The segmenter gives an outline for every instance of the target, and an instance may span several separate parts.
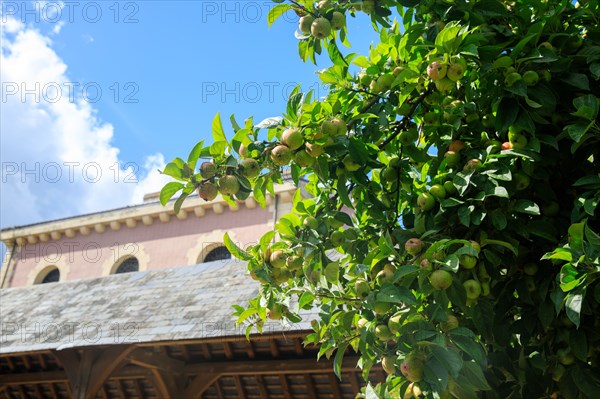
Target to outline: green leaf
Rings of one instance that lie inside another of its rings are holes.
[[[271,27],[274,22],[289,10],[292,9],[292,5],[285,3],[281,4],[279,4],[270,9],[267,16],[267,22],[269,27]]]
[[[589,81],[586,75],[578,73],[571,73],[561,79],[564,82],[576,88],[583,90],[589,90]]]
[[[457,378],[463,366],[463,362],[458,352],[449,348],[445,348],[434,344],[431,348],[431,352],[434,357],[445,367],[449,374],[456,378]]]
[[[582,305],[583,303],[585,290],[578,290],[578,293],[570,293],[567,297],[565,303],[566,314],[571,321],[579,328],[580,322],[580,317]]]
[[[519,111],[518,103],[514,99],[507,97],[503,97],[500,102],[498,106],[497,114],[495,119],[496,129],[499,131],[505,131],[516,121]]]
[[[412,292],[408,288],[401,286],[396,286],[389,284],[384,284],[379,292],[376,297],[376,300],[382,302],[394,303],[403,304],[416,304],[416,300]]]
[[[312,305],[315,299],[315,297],[310,291],[306,291],[304,292],[303,292],[299,299],[299,301],[298,305],[300,309],[309,309]],[[310,307],[306,308],[307,305],[310,305]]]
[[[190,169],[195,170],[196,165],[201,153],[203,148],[204,140],[202,140],[198,143],[197,143],[191,151],[188,157],[188,161],[187,163]]]
[[[591,121],[595,120],[600,108],[600,100],[593,95],[590,94],[588,95],[576,97],[573,101],[573,104],[577,111],[571,114],[574,116],[577,116],[585,119]]]
[[[435,40],[436,47],[440,53],[444,53],[455,54],[459,47],[463,37],[459,33],[462,27],[454,23],[448,23],[444,28],[437,36]]]
[[[213,139],[215,143],[220,142],[227,142],[227,139],[224,132],[221,120],[220,115],[218,112],[213,119],[212,128],[212,133]]]
[[[491,217],[492,223],[495,228],[500,231],[505,229],[506,228],[508,223],[505,215],[501,210],[495,209],[497,210],[492,211],[490,215]]]
[[[224,243],[226,247],[233,256],[237,258],[242,260],[247,261],[253,258],[252,255],[251,255],[236,245],[230,237],[227,231],[224,235]]]
[[[166,165],[164,169],[161,173],[169,176],[174,178],[178,180],[184,180],[183,177],[183,171],[181,166],[178,166],[175,162],[171,162]]]
[[[513,209],[514,211],[527,214],[534,215],[540,215],[540,211],[539,206],[532,201],[524,199],[520,199],[514,204]]]
[[[583,244],[584,234],[584,230],[585,222],[575,224],[571,225],[568,230],[568,234],[569,244],[572,249],[576,251],[583,252],[584,249]]]
[[[483,391],[492,389],[488,383],[484,375],[481,367],[477,364],[473,362],[466,362],[463,364],[463,368],[461,372],[467,382],[475,388]]]
[[[348,346],[348,344],[344,344],[337,348],[337,351],[333,363],[333,367],[335,375],[341,380],[341,374],[342,368],[341,368],[344,355],[345,355],[345,351]]]
[[[165,206],[170,199],[179,191],[184,188],[184,184],[177,182],[169,182],[161,189],[160,196],[160,201],[163,206]]]
[[[184,201],[190,194],[190,193],[184,191],[180,196],[179,196],[174,205],[174,210],[175,214],[179,214],[181,207]]]

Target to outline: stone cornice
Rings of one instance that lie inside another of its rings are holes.
[[[16,245],[20,246],[42,242],[55,241],[60,239],[64,236],[71,238],[79,234],[83,236],[89,235],[93,231],[101,233],[140,226],[146,226],[156,223],[166,223],[175,217],[181,220],[191,217],[203,217],[208,209],[217,214],[223,213],[225,209],[236,211],[244,206],[250,209],[257,207],[257,201],[251,196],[244,201],[237,201],[236,206],[231,206],[219,195],[214,201],[205,201],[197,196],[189,197],[184,203],[179,214],[175,215],[173,208],[174,201],[170,201],[164,208],[159,202],[148,203],[112,210],[20,227],[7,228],[0,231],[0,240],[10,247]],[[291,202],[296,187],[292,183],[276,184],[274,190],[281,202]],[[271,195],[267,194],[267,205],[272,201]]]

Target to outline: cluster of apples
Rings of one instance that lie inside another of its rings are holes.
[[[330,36],[333,31],[340,30],[346,25],[346,17],[343,11],[336,8],[330,0],[322,0],[317,5],[314,13],[308,14],[300,18],[299,23],[299,30],[306,35],[310,35],[317,39],[324,39]]]
[[[543,70],[539,72],[533,69],[523,70],[520,72],[513,64],[514,62],[511,56],[505,55],[496,59],[493,64],[493,68],[503,71],[504,80],[504,84],[506,87],[510,87],[521,81],[527,86],[535,86],[540,80],[540,72],[545,81],[550,81],[551,75],[548,70]]]
[[[434,60],[429,63],[426,70],[428,76],[434,83],[437,89],[441,92],[448,92],[455,88],[457,83],[465,74],[467,68],[467,64],[464,58],[453,57],[450,62],[446,62],[442,59]]]
[[[225,168],[223,173],[218,173],[218,169],[215,163],[211,161],[203,162],[200,166],[200,174],[203,180],[199,184],[197,190],[199,197],[207,201],[211,201],[215,199],[218,194],[224,195],[235,196],[239,199],[246,199],[250,193],[241,191],[241,186],[238,175],[248,179],[254,179],[260,174],[261,168],[260,164],[254,159],[248,158],[240,161],[236,169]]]

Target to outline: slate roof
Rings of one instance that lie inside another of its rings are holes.
[[[97,278],[0,290],[0,354],[91,346],[239,336],[244,336],[244,326],[235,326],[232,304],[243,305],[258,294],[258,286],[246,273],[246,263],[233,259],[163,270],[129,273]],[[302,322],[289,326],[283,325],[279,322],[268,322],[264,328],[264,333],[309,330],[311,314],[306,313]]]

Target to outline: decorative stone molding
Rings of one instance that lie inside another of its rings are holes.
[[[37,224],[32,226],[11,228],[0,230],[0,240],[4,242],[15,241],[20,247],[27,243],[34,244],[39,242],[58,241],[64,236],[72,238],[79,234],[84,236],[88,235],[93,231],[99,234],[105,233],[109,229],[117,232],[124,225],[130,228],[135,228],[140,220],[146,226],[153,224],[155,218],[164,223],[169,223],[175,215],[171,202],[167,207],[163,207],[159,202],[152,202],[139,205],[104,212]],[[257,208],[257,202],[252,196],[244,201],[239,201],[233,206],[229,205],[220,195],[212,201],[205,201],[196,196],[189,197],[182,207],[177,219],[186,219],[192,212],[197,217],[205,216],[207,210],[211,210],[216,214],[222,214],[226,210],[235,211],[244,206],[250,209]],[[275,193],[279,200],[274,202],[271,194],[266,194],[266,202],[270,210],[275,202],[286,203],[291,202],[296,188],[292,183],[275,184]]]
[[[139,271],[147,271],[150,258],[145,249],[144,245],[140,243],[128,243],[120,245],[114,246],[107,249],[111,252],[111,256],[105,261],[101,267],[101,276],[107,276],[113,274],[121,263],[126,259],[130,257],[134,257],[137,258],[139,265]]]
[[[187,264],[192,265],[202,263],[207,254],[214,249],[221,246],[224,246],[223,239],[226,230],[215,230],[209,233],[201,235],[197,238],[196,245],[188,250],[187,255]],[[240,245],[234,232],[228,232],[231,239],[238,245]]]
[[[29,286],[41,283],[41,282],[52,269],[57,268],[60,274],[59,278],[59,282],[67,281],[67,277],[70,271],[70,265],[66,261],[64,256],[57,256],[56,263],[53,258],[47,257],[42,257],[37,263],[33,270],[28,273],[27,277],[27,281],[26,285]]]

